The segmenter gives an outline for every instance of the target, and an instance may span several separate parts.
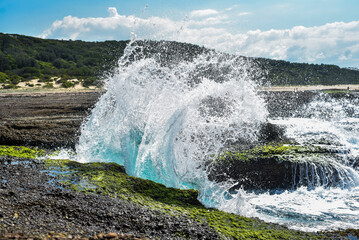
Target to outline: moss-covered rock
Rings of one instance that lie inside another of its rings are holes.
[[[333,149],[328,149],[316,146],[303,146],[278,144],[272,145],[268,144],[241,151],[228,151],[209,161],[207,166],[209,179],[218,182],[222,182],[232,178],[237,183],[232,189],[237,189],[241,187],[247,190],[259,190],[284,189],[321,184],[329,186],[337,184],[340,179],[338,169],[333,165],[338,151]]]
[[[88,194],[105,195],[120,199],[144,208],[158,211],[164,215],[180,217],[177,219],[190,219],[203,224],[207,224],[218,233],[224,239],[321,239],[342,238],[346,239],[345,232],[341,237],[340,233],[309,233],[291,230],[285,227],[279,225],[267,223],[257,219],[249,218],[212,209],[205,208],[197,199],[198,193],[196,190],[183,190],[172,188],[168,188],[161,184],[139,178],[128,176],[125,172],[124,167],[114,163],[80,163],[68,160],[58,160],[48,159],[46,160],[39,160],[43,168],[42,172],[48,173],[56,182],[61,183],[63,188]],[[8,149],[12,155],[7,155],[3,152],[3,156],[20,156],[25,148],[19,147],[7,147],[3,146],[3,149]],[[284,152],[289,151],[289,148],[284,147],[280,148],[267,148],[263,154],[269,154],[268,152]],[[186,239],[190,236],[185,233],[178,233],[178,239]],[[205,239],[204,236],[197,235],[198,239]],[[42,151],[37,149],[37,152],[43,153]],[[249,162],[247,158],[243,162]],[[30,156],[37,156],[35,153]]]
[[[282,226],[266,223],[256,219],[248,218],[233,214],[227,213],[214,209],[207,209],[197,200],[198,192],[195,190],[181,190],[173,188],[168,188],[161,184],[156,183],[152,181],[128,176],[125,172],[123,167],[115,163],[88,163],[82,164],[77,162],[66,160],[46,160],[47,168],[53,173],[57,173],[60,181],[73,190],[107,195],[127,200],[143,206],[163,212],[163,214],[167,214],[179,216],[185,216],[200,222],[206,223],[220,233],[223,238],[237,239],[322,239],[325,235],[290,230]]]
[[[34,159],[38,157],[43,156],[46,154],[46,151],[41,149],[35,148],[30,148],[22,146],[8,146],[0,145],[0,157],[10,156],[13,157],[23,158]]]

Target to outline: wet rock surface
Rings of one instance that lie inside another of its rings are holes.
[[[41,239],[137,239],[145,238],[176,239],[190,238],[195,239],[218,239],[219,235],[207,225],[199,223],[185,217],[178,217],[166,215],[156,211],[114,198],[65,190],[61,185],[55,184],[53,177],[42,172],[41,164],[33,160],[27,160],[8,157],[0,160],[0,239],[24,239],[28,238]],[[51,148],[62,147],[74,147],[81,124],[101,95],[101,92],[79,92],[75,93],[37,93],[15,94],[0,94],[0,145],[25,145]],[[260,189],[291,188],[293,180],[298,182],[298,175],[293,175],[293,163],[281,160],[275,158],[258,158],[254,161],[237,164],[219,164],[211,168],[210,177],[216,181],[223,181],[229,178],[236,179],[239,183],[233,188]],[[311,92],[261,92],[267,100],[270,117],[286,117],[309,103],[319,93]],[[263,143],[285,141],[283,130],[278,126],[269,123],[262,126],[259,136]],[[301,184],[306,185],[314,179],[309,171],[308,178]],[[310,169],[313,165],[306,166],[302,168]],[[338,94],[339,99],[344,94]],[[356,97],[351,95],[345,97]]]
[[[23,145],[44,147],[48,148],[61,147],[74,147],[78,139],[79,130],[82,122],[89,115],[91,110],[103,92],[96,91],[90,92],[62,92],[32,93],[12,93],[0,94],[0,145]],[[306,91],[304,92],[263,92],[259,93],[266,99],[270,117],[287,117],[298,111],[312,100],[319,92]],[[275,126],[269,124],[263,127],[260,138],[266,142],[280,140],[277,138],[282,138],[283,133]],[[333,97],[338,98],[346,97],[349,98],[358,97],[353,95],[347,95],[344,93],[333,94]]]
[[[57,183],[53,177],[48,175],[42,171],[42,164],[30,159],[19,159],[11,157],[0,158],[0,240],[7,237],[24,238],[29,238],[28,232],[33,236],[45,236],[51,239],[67,239],[84,237],[94,239],[143,239],[147,238],[166,239],[218,239],[219,235],[207,225],[196,222],[188,218],[172,216],[115,198],[93,194],[88,194],[67,190]],[[61,233],[57,238],[55,233]]]
[[[241,188],[248,190],[259,190],[264,192],[274,190],[294,189],[302,186],[313,187],[322,185],[327,187],[332,186],[340,186],[347,176],[343,174],[332,165],[327,163],[298,161],[294,160],[289,156],[286,158],[281,158],[277,156],[270,157],[254,157],[244,161],[235,157],[214,163],[209,169],[208,173],[209,179],[218,182],[224,182],[231,178],[236,184],[231,188],[234,190]],[[320,153],[322,158],[329,158],[332,156]],[[309,152],[307,158],[310,159],[310,154],[314,154]]]
[[[102,93],[98,91],[91,92],[60,92],[38,93],[26,93],[0,94],[0,145],[26,145],[46,147],[72,147],[75,145],[80,127],[83,120],[88,114]]]
[[[271,92],[264,91],[259,94],[265,99],[267,103],[267,107],[269,114],[270,118],[281,117],[290,117],[294,113],[302,108],[306,104],[310,103],[314,98],[319,93],[314,91],[290,92],[291,91]]]
[[[270,118],[284,117],[290,117],[298,115],[305,109],[308,104],[316,98],[320,94],[324,93],[320,91],[300,91],[296,92],[292,91],[263,91],[258,93],[266,100],[268,112]],[[359,98],[359,92],[352,92],[348,93],[344,92],[333,92],[326,95],[326,98],[339,99],[346,99],[351,100]]]

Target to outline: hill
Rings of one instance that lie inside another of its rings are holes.
[[[319,64],[297,63],[293,63],[286,61],[280,60],[260,59],[256,59],[269,70],[267,77],[273,85],[325,85],[348,84],[359,84],[359,71],[351,69],[345,68],[341,68],[335,65]]]
[[[50,82],[52,77],[61,77],[60,83],[65,87],[70,87],[73,83],[67,81],[68,79],[75,78],[83,82],[84,86],[96,85],[100,76],[104,71],[108,71],[115,66],[118,59],[122,55],[128,41],[116,41],[94,42],[75,41],[53,40],[43,39],[19,35],[0,34],[0,83],[4,83],[8,88],[15,87],[19,82],[37,78],[44,82]]]
[[[63,87],[71,87],[79,83],[86,87],[91,86],[98,85],[104,73],[109,72],[117,65],[117,61],[123,54],[125,48],[129,41],[115,41],[93,42],[56,40],[42,39],[33,37],[11,34],[4,34],[0,33],[0,83],[5,88],[16,88],[20,82],[25,82],[29,86],[34,85],[29,80],[38,78],[40,82],[45,83],[45,87],[53,87],[52,83],[54,80]],[[269,83],[273,85],[315,85],[319,84],[323,85],[344,84],[359,84],[359,71],[347,68],[343,68],[333,65],[297,63],[260,58],[247,58],[262,70],[264,74],[261,79],[265,84]],[[208,50],[194,45],[172,42],[171,45],[180,50],[172,52],[178,55],[195,55]],[[67,81],[70,79],[77,79],[77,81]],[[182,54],[181,51],[187,51],[187,54]],[[156,42],[150,42],[150,44],[156,45]],[[173,54],[169,50],[168,54]]]

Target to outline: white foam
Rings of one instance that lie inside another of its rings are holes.
[[[267,120],[268,115],[264,101],[256,94],[256,84],[251,78],[251,73],[256,71],[249,63],[241,58],[224,56],[220,54],[210,53],[199,55],[191,61],[177,60],[173,63],[165,63],[156,56],[145,58],[141,53],[143,49],[139,46],[131,45],[125,50],[125,55],[120,61],[120,66],[114,76],[107,81],[107,91],[100,99],[87,122],[83,125],[79,142],[76,148],[79,162],[95,161],[116,162],[125,166],[127,173],[135,176],[153,180],[171,187],[184,188],[194,188],[199,190],[199,199],[207,206],[248,216],[255,216],[268,221],[285,224],[292,228],[310,231],[343,227],[359,227],[358,211],[358,172],[350,166],[346,159],[333,163],[343,176],[344,185],[332,188],[315,185],[310,190],[306,188],[274,194],[266,193],[250,193],[240,190],[235,194],[228,191],[234,183],[230,181],[220,184],[209,181],[205,169],[206,160],[219,153],[229,144],[241,139],[250,142],[256,140],[260,124]],[[349,150],[353,156],[358,156],[358,112],[355,104],[348,102],[323,101],[319,98],[294,118],[272,119],[273,123],[285,126],[287,136],[300,143],[317,142],[324,138]]]

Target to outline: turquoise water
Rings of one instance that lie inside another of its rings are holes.
[[[90,117],[83,125],[77,150],[77,160],[82,162],[95,161],[115,162],[124,165],[128,174],[162,183],[170,187],[199,189],[199,200],[208,207],[215,207],[224,211],[250,216],[258,217],[267,221],[285,224],[292,228],[309,231],[350,227],[359,228],[359,178],[357,169],[347,159],[355,159],[358,153],[358,130],[357,105],[349,102],[332,101],[316,99],[293,117],[270,119],[265,102],[258,94],[256,80],[260,74],[252,63],[246,59],[212,52],[200,54],[191,60],[175,59],[163,61],[166,51],[164,46],[164,55],[145,56],[143,47],[133,44],[126,49],[124,57],[120,59],[119,67],[112,77],[108,78],[106,83],[107,91],[99,100]],[[274,193],[257,193],[240,190],[235,193],[228,191],[236,183],[230,180],[223,183],[215,183],[208,180],[205,161],[232,145],[239,142],[249,144],[256,142],[261,124],[267,121],[284,126],[287,136],[302,144],[318,142],[322,138],[329,139],[333,144],[337,142],[351,154],[342,154],[334,164],[345,177],[338,186],[330,187],[314,185],[310,188],[302,188]]]

